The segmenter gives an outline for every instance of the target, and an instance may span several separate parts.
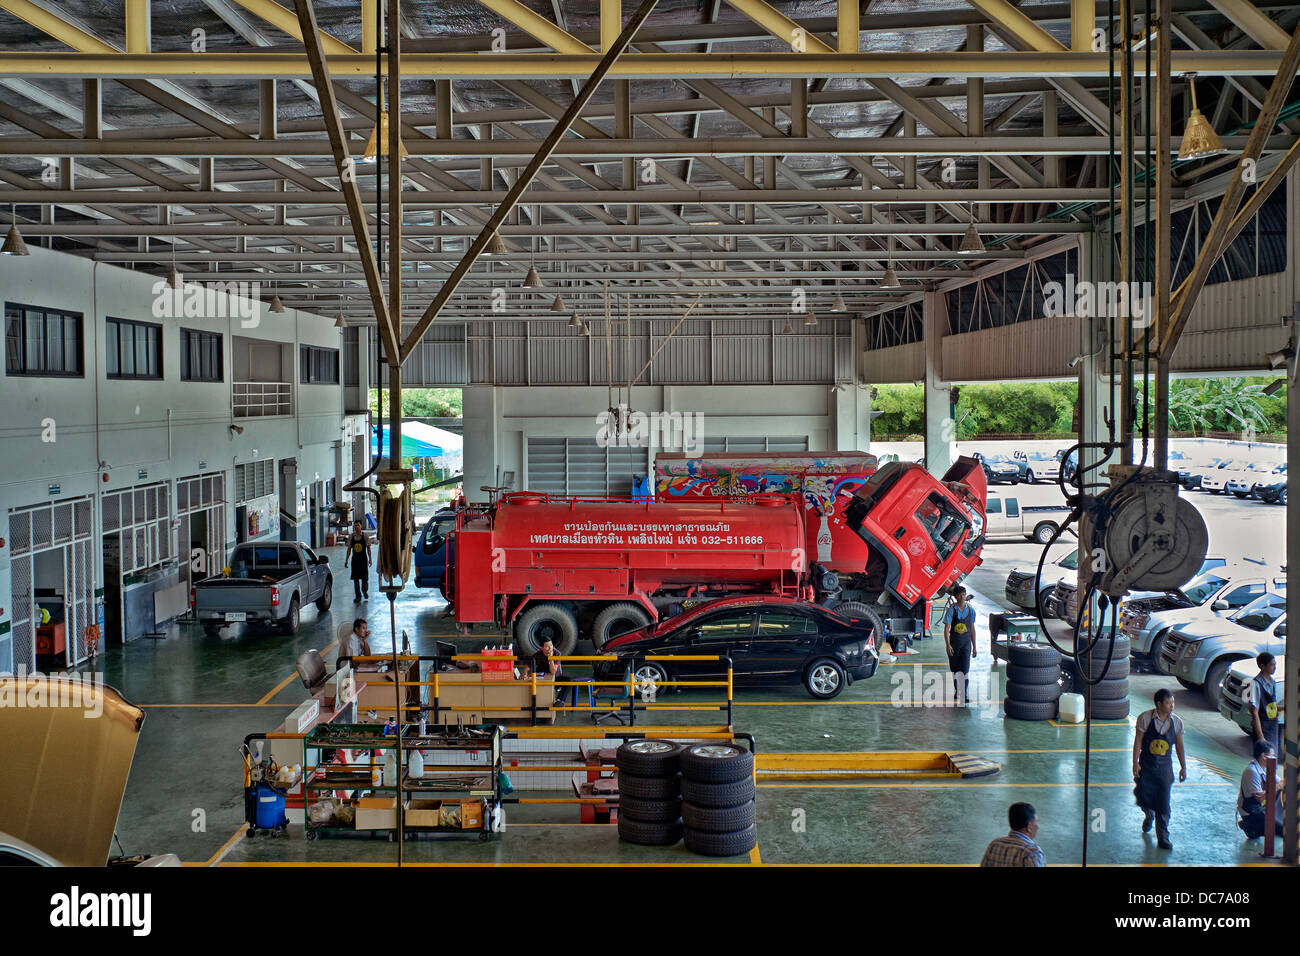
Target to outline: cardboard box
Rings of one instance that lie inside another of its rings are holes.
[[[357,803],[355,813],[355,828],[359,830],[368,829],[396,829],[396,811],[397,801],[395,796],[392,797],[369,797],[361,798]]]
[[[458,825],[463,829],[480,829],[483,822],[483,803],[479,800],[444,801],[424,798],[412,798],[405,803],[404,825],[414,827],[433,827],[446,826],[452,817],[448,811],[457,810]]]

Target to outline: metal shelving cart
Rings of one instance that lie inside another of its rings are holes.
[[[502,768],[501,728],[492,724],[473,727],[430,726],[421,734],[417,725],[405,726],[401,751],[485,753],[488,758],[480,763],[426,762],[423,776],[413,779],[403,770],[401,793],[414,807],[404,802],[393,809],[402,815],[402,831],[409,835],[424,833],[477,833],[482,841],[500,829],[502,795],[499,782]],[[308,840],[333,832],[385,832],[392,841],[397,833],[397,817],[391,826],[366,827],[350,823],[313,823],[309,814],[314,794],[329,794],[343,790],[375,796],[398,795],[397,785],[375,785],[376,768],[381,768],[388,751],[397,751],[397,737],[384,734],[380,724],[336,724],[319,726],[304,738],[304,800],[307,811],[303,825]],[[366,753],[366,764],[319,763],[322,751],[343,749]],[[446,814],[432,802],[449,805]]]

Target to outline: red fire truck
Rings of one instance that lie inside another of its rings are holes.
[[[923,629],[931,599],[979,565],[983,534],[985,486],[979,462],[963,457],[940,481],[915,464],[894,463],[878,470],[856,491],[845,512],[848,525],[865,546],[862,560],[844,574],[822,564],[809,554],[805,510],[798,495],[759,493],[732,500],[721,498],[669,502],[597,500],[520,492],[504,495],[495,505],[466,507],[457,514],[445,589],[459,624],[491,622],[510,630],[521,654],[533,654],[547,638],[565,655],[585,636],[599,649],[609,638],[712,598],[733,593],[770,593],[816,601],[870,621],[894,637]]]

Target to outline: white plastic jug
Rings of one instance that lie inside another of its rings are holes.
[[[1085,718],[1085,701],[1082,695],[1075,693],[1066,693],[1061,695],[1058,702],[1059,712],[1059,720],[1063,723],[1082,723]]]
[[[383,767],[383,786],[388,787],[396,787],[397,762],[395,752],[389,751],[386,757]]]
[[[424,762],[421,750],[416,749],[411,751],[408,761],[407,773],[409,778],[414,779],[419,779],[423,777],[424,769]]]

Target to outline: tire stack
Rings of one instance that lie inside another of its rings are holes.
[[[671,741],[644,739],[627,741],[615,752],[619,790],[618,827],[620,839],[632,843],[651,846],[666,846],[675,844],[682,839],[682,804],[679,771],[679,758],[684,749],[682,745]]]
[[[1034,642],[1014,643],[1008,645],[1008,663],[1006,675],[1006,696],[1003,704],[1005,716],[1011,719],[1036,721],[1054,719],[1058,713],[1058,702],[1061,692],[1061,656],[1050,644]]]
[[[1129,706],[1130,640],[1125,636],[1117,634],[1114,640],[1113,658],[1107,668],[1107,661],[1111,656],[1111,639],[1108,635],[1098,639],[1091,652],[1091,658],[1079,657],[1073,691],[1083,695],[1088,705],[1088,714],[1095,719],[1121,719],[1129,716]],[[1105,678],[1092,685],[1090,692],[1082,678],[1085,672],[1093,681],[1105,674]],[[1087,640],[1081,637],[1076,645],[1081,653],[1087,648]]]
[[[687,746],[680,755],[683,832],[686,849],[705,856],[729,857],[747,853],[756,846],[754,762],[752,752],[734,744],[719,742],[703,742]]]

